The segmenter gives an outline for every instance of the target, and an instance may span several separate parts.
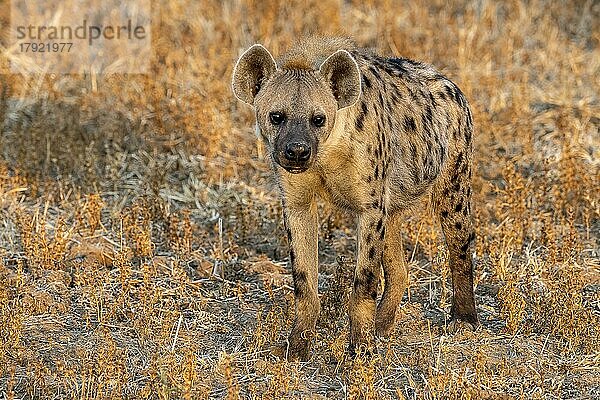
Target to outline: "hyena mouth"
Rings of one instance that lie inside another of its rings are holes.
[[[298,174],[304,172],[309,168],[305,166],[301,167],[297,166],[284,166],[283,168],[288,172],[294,174]]]

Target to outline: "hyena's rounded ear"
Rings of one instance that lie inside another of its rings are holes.
[[[339,50],[327,58],[321,65],[319,69],[321,74],[329,81],[334,95],[338,103],[338,109],[346,108],[355,104],[361,96],[361,76],[358,64],[349,52],[345,50]]]
[[[232,80],[232,86],[234,94],[239,100],[252,105],[255,97],[264,81],[270,77],[277,69],[276,63],[270,52],[263,46],[259,44],[255,44],[243,53],[238,60],[234,68]]]

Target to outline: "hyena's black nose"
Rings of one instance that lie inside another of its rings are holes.
[[[285,151],[285,155],[286,159],[290,161],[301,162],[307,161],[310,157],[311,151],[310,147],[307,143],[301,142],[293,142],[286,145]]]

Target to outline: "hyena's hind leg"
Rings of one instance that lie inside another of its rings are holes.
[[[436,189],[434,207],[440,219],[449,253],[449,262],[452,278],[453,294],[450,329],[455,330],[457,321],[467,322],[474,329],[479,325],[475,306],[473,282],[473,267],[471,251],[471,246],[475,238],[474,229],[471,212],[471,168],[470,161],[461,151],[454,161],[450,179],[446,181]]]
[[[388,337],[392,332],[394,326],[396,311],[402,299],[408,283],[408,271],[402,242],[401,229],[401,214],[397,213],[388,217],[386,225],[386,231],[383,260],[383,265],[385,284],[382,298],[377,307],[376,320],[376,334],[381,337]]]

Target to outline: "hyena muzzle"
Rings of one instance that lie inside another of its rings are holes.
[[[402,58],[385,58],[356,47],[350,40],[339,38],[311,38],[302,41],[277,61],[262,45],[253,45],[241,55],[233,71],[233,91],[239,99],[254,106],[258,128],[271,157],[274,174],[281,190],[295,291],[296,318],[289,338],[288,357],[307,359],[320,307],[318,292],[318,221],[316,198],[320,197],[355,215],[357,219],[357,262],[349,308],[350,330],[350,352],[372,351],[375,334],[385,336],[391,334],[397,309],[407,286],[408,275],[399,226],[405,211],[413,209],[427,199],[439,217],[448,248],[453,287],[452,326],[459,320],[476,327],[478,323],[474,300],[472,262],[470,249],[475,238],[471,212],[472,118],[467,100],[457,86],[429,65]],[[377,303],[381,269],[385,282],[381,300]]]

